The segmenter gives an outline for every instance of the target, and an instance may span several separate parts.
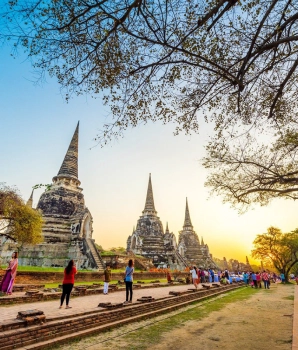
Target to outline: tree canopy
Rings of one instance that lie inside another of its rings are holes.
[[[252,251],[252,257],[268,262],[269,261],[280,273],[284,273],[287,281],[288,280],[288,276],[291,270],[298,262],[298,228],[289,233],[282,233],[280,229],[273,227],[269,227],[266,233],[261,234],[257,235],[257,236],[253,243],[255,248]]]
[[[297,83],[298,49],[298,4],[291,0],[165,0],[30,0],[7,1],[2,14],[2,39],[13,43],[13,48],[23,47],[35,68],[40,70],[41,78],[47,73],[58,79],[67,99],[73,94],[89,94],[93,97],[102,97],[105,104],[110,106],[113,118],[97,138],[99,143],[104,144],[113,137],[119,137],[129,127],[150,121],[174,122],[176,126],[175,132],[198,132],[200,124],[205,120],[214,126],[214,137],[209,146],[207,167],[212,168],[212,164],[233,171],[237,165],[244,173],[245,181],[256,182],[255,172],[261,172],[269,166],[267,156],[251,167],[256,152],[248,147],[249,162],[243,162],[241,150],[237,146],[222,157],[216,151],[242,135],[253,132],[256,137],[269,129],[283,138],[289,125],[291,133],[296,134],[297,124],[296,117],[298,100]],[[264,204],[270,198],[263,193],[272,193],[265,182],[265,186],[255,186],[253,192],[246,183],[240,191],[230,191],[226,198],[234,203],[238,202],[249,203],[260,201]],[[221,176],[216,177],[216,170],[212,179],[206,182],[216,191],[231,184],[222,182],[222,186],[217,184]],[[284,190],[283,181],[275,181],[275,188]],[[290,164],[283,163],[285,168]]]
[[[298,161],[297,157],[298,145],[298,133],[288,128],[276,136],[268,137],[267,143],[258,144],[256,138],[248,134],[228,143],[226,139],[221,142],[210,144],[207,148],[207,155],[203,163],[205,167],[212,170],[207,179],[206,185],[212,188],[214,193],[224,196],[224,201],[231,203],[235,206],[240,205],[240,210],[246,210],[248,206],[254,203],[259,203],[265,205],[274,198],[298,199]]]
[[[42,228],[42,219],[40,213],[25,204],[16,189],[0,184],[0,234],[5,236],[21,245],[26,243],[31,244],[36,244],[42,242],[42,236],[41,232]]]

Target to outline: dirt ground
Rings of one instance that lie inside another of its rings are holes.
[[[153,346],[142,344],[142,349],[167,350],[176,350],[180,349],[191,350],[197,349],[208,350],[220,349],[225,350],[260,350],[264,349],[279,350],[292,350],[293,298],[294,286],[272,284],[270,290],[261,290],[247,299],[229,304],[218,311],[214,311],[200,321],[186,321],[182,327],[176,327],[172,330],[161,330],[162,334],[161,342]],[[132,332],[137,328],[142,328],[145,333],[146,328],[162,319],[171,315],[157,317],[153,320],[144,321],[122,327],[113,331],[84,339],[76,343],[63,346],[58,349],[71,350],[86,349],[90,350],[129,349],[135,348],[125,339],[125,335]],[[185,308],[171,313],[176,315],[188,309]]]

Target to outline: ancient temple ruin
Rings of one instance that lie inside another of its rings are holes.
[[[167,223],[165,232],[164,232],[162,223],[155,209],[151,178],[150,174],[144,210],[137,222],[137,226],[127,240],[127,251],[136,255],[140,255],[151,260],[155,266],[168,266],[181,269],[194,264],[203,267],[216,267],[216,265],[212,260],[209,250],[208,245],[200,244],[197,234],[193,230],[189,214],[188,203],[186,203],[185,222],[182,230],[179,234],[179,244],[177,245],[176,237],[173,232],[170,233]]]
[[[178,249],[181,256],[185,258],[189,265],[196,265],[197,267],[210,268],[216,268],[217,266],[214,262],[209,252],[209,248],[207,244],[204,244],[203,237],[201,243],[198,236],[194,230],[193,227],[190,216],[187,198],[186,199],[186,203],[185,216],[183,228],[179,233]]]
[[[164,232],[162,223],[160,219],[157,215],[157,211],[155,209],[151,179],[151,175],[150,173],[145,205],[144,209],[131,236],[128,237],[127,242],[127,251],[136,255],[140,255],[148,259],[150,259],[155,266],[161,266],[166,267],[170,265],[174,268],[183,268],[187,265],[180,256],[177,247],[176,238],[174,234],[169,232],[168,227],[165,234]]]
[[[41,196],[37,205],[37,210],[41,211],[44,222],[42,231],[44,242],[36,245],[25,245],[19,255],[19,260],[22,265],[47,266],[65,266],[70,259],[74,259],[78,268],[90,268],[103,269],[101,258],[92,239],[92,216],[85,204],[83,190],[80,186],[81,182],[78,178],[78,153],[79,131],[79,123],[78,123],[63,161],[57,175],[53,177],[52,183],[49,190],[46,190]],[[26,204],[32,206],[32,195]]]

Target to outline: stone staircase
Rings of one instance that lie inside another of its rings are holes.
[[[176,252],[175,250],[176,256],[180,263],[181,262],[185,267],[189,267],[188,266],[187,260],[183,257],[181,255],[178,251],[177,249]]]
[[[99,272],[103,272],[105,268],[105,266],[101,256],[97,249],[95,245],[94,240],[89,238],[90,239],[86,239],[86,242],[88,246],[96,264]]]
[[[154,265],[149,262],[146,262],[139,258],[131,251],[128,253],[129,257],[131,257],[134,261],[136,266],[136,261],[138,266],[138,267],[143,269],[145,270],[149,270],[150,268],[154,268]]]

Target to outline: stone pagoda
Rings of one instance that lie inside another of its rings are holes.
[[[59,171],[57,175],[53,177],[52,184],[49,189],[42,194],[37,205],[37,210],[41,211],[44,223],[42,230],[44,241],[42,244],[25,246],[23,250],[20,254],[20,264],[25,265],[52,266],[66,266],[69,259],[74,259],[78,268],[92,268],[103,269],[102,261],[92,238],[92,216],[85,204],[84,197],[78,176],[78,152],[79,130],[79,123],[78,123],[67,151]],[[26,205],[32,206],[32,194]]]
[[[183,260],[179,255],[177,248],[176,238],[174,234],[169,232],[168,225],[164,234],[163,226],[155,208],[153,194],[151,178],[151,174],[150,173],[144,210],[143,211],[137,222],[136,228],[133,230],[132,235],[127,238],[127,251],[136,255],[140,255],[145,258],[150,259],[155,266],[161,266],[165,267],[170,266],[173,268],[184,268],[186,265]]]
[[[179,233],[179,237],[178,250],[180,254],[187,262],[189,266],[194,265],[198,267],[209,268],[216,268],[217,266],[210,255],[208,245],[204,243],[203,238],[201,244],[198,236],[194,230],[191,220],[189,211],[187,197],[186,200],[185,218],[183,228]]]

